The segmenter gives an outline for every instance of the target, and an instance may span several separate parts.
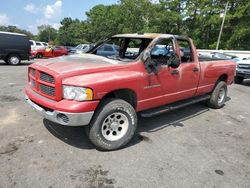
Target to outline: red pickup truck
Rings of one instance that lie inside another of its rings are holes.
[[[41,63],[37,62],[29,66],[28,73],[28,83],[26,89],[26,101],[43,115],[47,119],[62,125],[75,126],[86,125],[86,132],[91,142],[98,148],[104,150],[114,150],[120,148],[128,143],[134,135],[137,125],[137,114],[139,113],[144,117],[149,117],[195,103],[205,101],[212,108],[222,108],[227,98],[227,85],[232,84],[235,75],[236,63],[229,61],[199,61],[197,55],[196,49],[191,39],[182,36],[162,34],[123,34],[116,35],[100,44],[86,54],[68,56],[51,59]],[[104,57],[96,55],[99,49],[107,44],[114,46],[119,52],[110,56]]]

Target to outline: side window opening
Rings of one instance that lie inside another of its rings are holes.
[[[193,60],[193,54],[191,46],[189,41],[187,40],[180,40],[178,39],[177,41],[180,49],[181,61],[181,63],[186,63],[193,62],[194,58]]]
[[[174,47],[173,42],[171,38],[163,38],[158,40],[151,52],[151,58],[154,60],[158,60],[156,61],[161,62],[163,63],[167,61],[169,59],[174,55]]]
[[[89,52],[100,56],[104,56],[109,58],[112,59],[116,59],[116,60],[128,62],[137,58],[141,53],[149,44],[152,40],[152,39],[137,38],[121,37],[115,37],[113,38],[109,38],[111,39],[105,41],[93,50]]]

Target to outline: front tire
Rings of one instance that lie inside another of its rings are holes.
[[[213,91],[210,98],[207,102],[207,105],[212,108],[217,109],[222,108],[224,106],[227,96],[227,86],[226,82],[222,81],[220,81],[216,86]]]
[[[236,84],[242,84],[242,83],[244,79],[244,78],[239,76],[235,76],[234,81]]]
[[[36,55],[36,58],[40,58],[39,59],[43,58],[43,54],[39,53]]]
[[[7,59],[7,63],[10,65],[19,65],[21,61],[21,59],[18,55],[12,54],[14,55],[9,55]]]
[[[8,59],[6,58],[2,60],[7,64],[8,64]]]
[[[102,150],[115,150],[120,148],[126,145],[132,138],[136,130],[137,124],[137,115],[135,109],[127,102],[123,100],[119,99],[107,99],[99,106],[90,124],[87,128],[87,134],[91,142],[98,148]]]

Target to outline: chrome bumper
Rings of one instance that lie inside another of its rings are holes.
[[[70,126],[80,126],[87,125],[89,124],[94,113],[94,112],[75,113],[71,113],[58,111],[54,110],[55,111],[46,111],[45,109],[31,101],[28,97],[29,96],[25,96],[27,102],[37,111],[41,114],[44,118],[56,123],[63,125]]]

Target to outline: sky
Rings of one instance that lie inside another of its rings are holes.
[[[100,4],[108,5],[112,4],[116,4],[119,0],[0,0],[0,25],[8,26],[9,25],[14,25],[20,28],[25,29],[33,33],[33,34],[37,34],[37,26],[44,24],[49,24],[53,27],[57,29],[60,27],[60,22],[64,17],[68,17],[77,18],[81,20],[85,20],[86,18],[85,12],[89,11],[93,6]]]

